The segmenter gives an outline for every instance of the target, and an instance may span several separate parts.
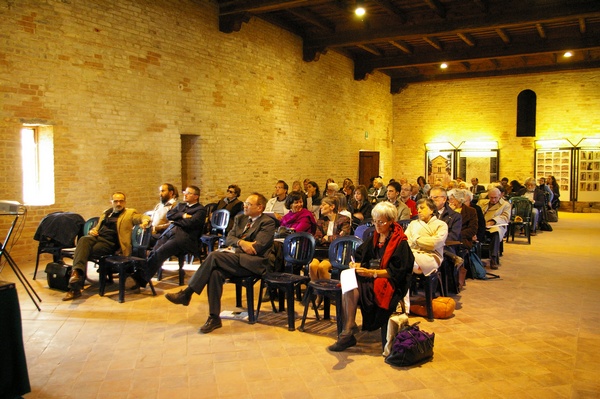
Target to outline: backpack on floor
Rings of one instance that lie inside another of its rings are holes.
[[[471,275],[473,279],[481,279],[485,280],[491,278],[498,278],[501,276],[487,272],[481,260],[473,248],[469,253],[469,263]]]

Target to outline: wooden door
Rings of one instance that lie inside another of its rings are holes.
[[[369,187],[370,183],[370,179],[379,175],[379,152],[373,151],[359,151],[359,183]]]

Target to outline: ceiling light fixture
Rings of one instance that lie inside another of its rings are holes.
[[[566,51],[563,56],[566,58],[572,57],[573,55],[574,54],[570,51]]]
[[[442,63],[440,66],[441,69],[446,69],[448,68],[448,64],[446,63]]]
[[[361,17],[365,15],[366,13],[366,9],[364,8],[363,1],[356,1],[356,6],[355,11],[354,11],[357,16]]]

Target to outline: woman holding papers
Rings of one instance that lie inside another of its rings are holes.
[[[381,327],[396,310],[397,305],[407,293],[410,283],[414,262],[414,258],[402,228],[397,222],[397,208],[389,202],[380,202],[372,209],[372,216],[375,230],[356,251],[356,262],[350,262],[350,269],[344,270],[341,275],[341,283],[343,296],[344,328],[336,343],[329,347],[329,351],[342,351],[357,344],[354,334],[358,332],[358,327],[355,320],[358,305],[360,304],[363,322],[362,327],[363,331],[372,331]]]

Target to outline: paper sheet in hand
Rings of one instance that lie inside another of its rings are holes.
[[[348,269],[341,272],[340,279],[342,290],[342,294],[352,290],[358,287],[355,269]]]

